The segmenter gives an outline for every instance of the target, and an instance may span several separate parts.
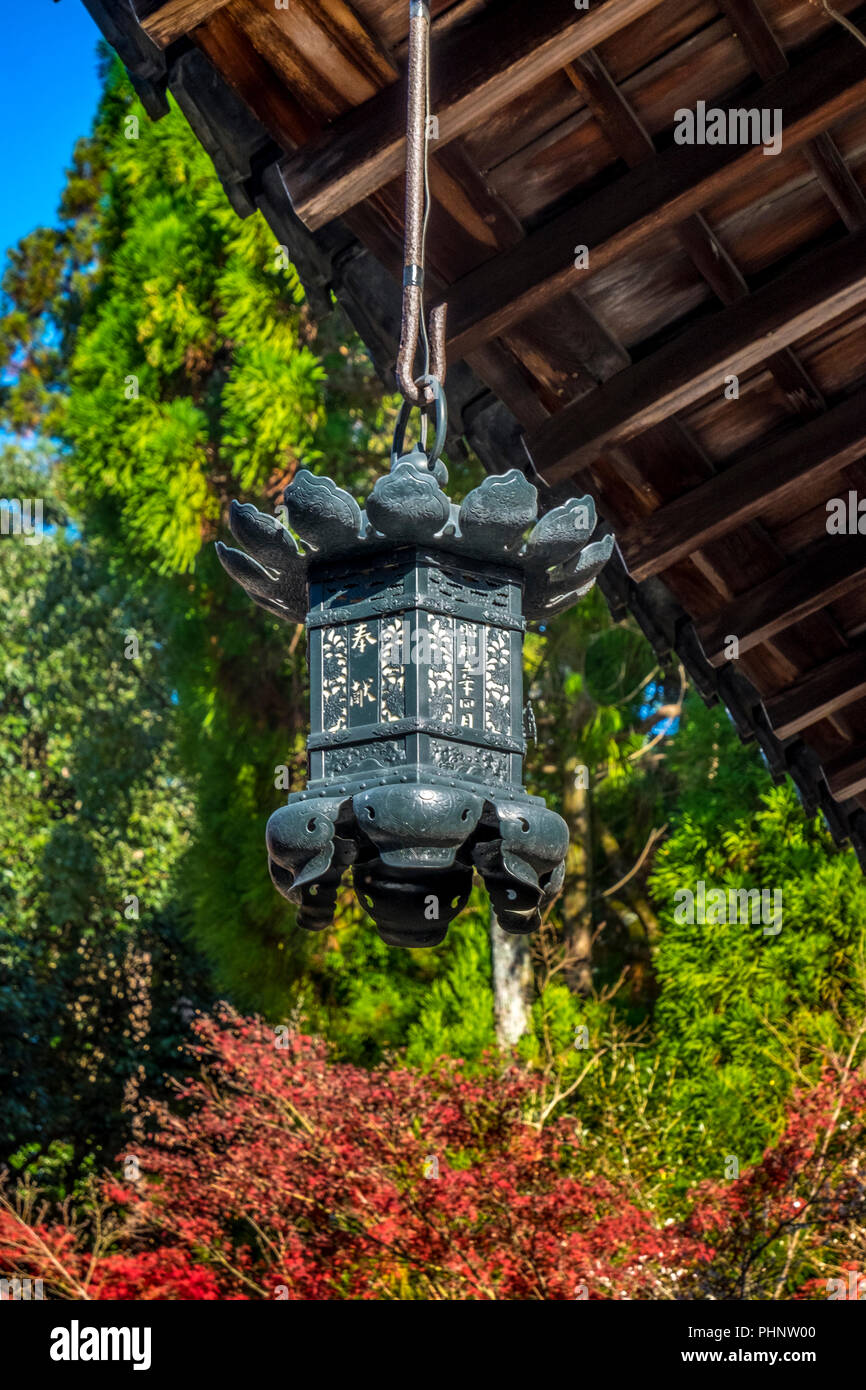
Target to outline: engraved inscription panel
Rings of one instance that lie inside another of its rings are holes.
[[[363,621],[348,626],[350,663],[349,672],[349,728],[378,722],[379,699],[378,680],[378,624],[374,621]]]
[[[478,625],[460,620],[456,625],[456,663],[455,672],[457,709],[458,713],[457,722],[460,727],[482,729],[484,725],[484,668],[482,654],[483,631]]]

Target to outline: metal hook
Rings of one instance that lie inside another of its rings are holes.
[[[432,470],[444,447],[447,433],[447,402],[441,382],[430,373],[418,379],[416,384],[431,392],[432,398],[430,404],[420,399],[418,408],[428,415],[433,410],[435,430],[433,444],[429,450],[425,450],[428,468]],[[414,405],[410,400],[404,399],[396,422],[391,455],[392,469],[403,455],[406,427]]]
[[[414,361],[417,350],[421,317],[421,288],[409,287],[416,291],[404,297],[404,309],[400,347],[396,367],[398,385],[404,399],[417,406],[434,404],[434,397],[429,385],[422,391],[418,389],[418,382],[427,383],[433,378],[443,386],[446,372],[445,341],[447,304],[439,303],[431,309],[428,323],[429,367],[420,378],[414,378]]]

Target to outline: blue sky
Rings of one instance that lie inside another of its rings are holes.
[[[36,225],[50,224],[54,219],[65,170],[76,139],[89,131],[98,98],[95,50],[100,33],[80,0],[0,0],[0,30],[3,36],[0,60],[0,127],[5,133],[3,149],[3,194],[0,198],[0,262],[5,262],[5,251]]]

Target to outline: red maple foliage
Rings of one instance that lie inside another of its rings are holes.
[[[538,1111],[540,1080],[530,1072],[497,1060],[472,1075],[459,1060],[446,1060],[431,1074],[396,1067],[369,1071],[331,1061],[323,1042],[296,1032],[279,1041],[268,1025],[224,1011],[197,1024],[201,1074],[179,1089],[175,1105],[153,1107],[153,1131],[134,1151],[141,1175],[137,1182],[105,1181],[96,1202],[59,1220],[7,1201],[0,1209],[0,1253],[4,1267],[42,1279],[57,1297],[105,1299],[375,1299],[401,1297],[445,1299],[621,1299],[766,1297],[793,1284],[802,1296],[827,1297],[820,1256],[860,1223],[866,1206],[857,1173],[866,1125],[866,1081],[829,1073],[816,1089],[797,1098],[785,1132],[760,1163],[735,1182],[705,1184],[692,1195],[685,1216],[662,1223],[612,1182],[584,1169],[568,1117],[533,1126],[525,1117]]]

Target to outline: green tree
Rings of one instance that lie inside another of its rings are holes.
[[[9,534],[0,538],[0,603],[5,617],[0,688],[0,1071],[0,1149],[42,1173],[70,1158],[75,1167],[88,1155],[110,1160],[129,1125],[141,1092],[160,1086],[165,1072],[177,1071],[179,1046],[191,1008],[208,997],[203,969],[185,943],[172,888],[172,873],[190,837],[193,806],[175,752],[176,715],[149,614],[113,577],[103,548],[83,545],[54,490],[48,461],[8,447],[0,457],[0,498],[40,500],[45,530],[32,536]]]
[[[9,367],[0,397],[6,428],[37,430],[62,441],[64,487],[78,510],[86,546],[98,546],[131,602],[144,605],[173,706],[177,751],[192,809],[173,883],[173,905],[214,967],[217,984],[239,1005],[279,1018],[301,1009],[332,1033],[349,1054],[367,1059],[404,1042],[423,1014],[429,981],[456,969],[465,988],[468,970],[479,988],[469,1013],[490,1013],[489,971],[482,980],[470,926],[439,953],[401,953],[384,948],[359,910],[345,901],[338,929],[313,939],[295,929],[293,912],[273,890],[265,870],[264,827],[267,817],[303,775],[307,704],[303,628],[292,632],[249,604],[216,563],[211,542],[224,527],[229,501],[235,496],[269,509],[299,466],[324,467],[356,495],[368,490],[387,453],[395,411],[340,311],[318,326],[309,315],[297,278],[260,216],[238,221],[205,155],[177,110],[156,125],[145,118],[116,62],[105,58],[105,91],[91,137],[78,143],[56,230],[40,229],[14,250],[4,284],[7,311],[0,323],[0,348]],[[127,140],[129,113],[140,115],[139,139]]]
[[[725,1152],[738,1157],[741,1165],[755,1160],[781,1120],[784,1102],[794,1080],[815,1079],[827,1050],[843,1051],[860,1000],[866,923],[866,887],[852,851],[836,851],[822,822],[807,820],[791,784],[775,787],[752,749],[740,746],[729,719],[694,702],[672,757],[679,773],[679,811],[672,832],[657,856],[651,881],[662,929],[655,957],[660,993],[655,1015],[659,1053],[677,1071],[676,1100],[685,1115],[680,1141],[691,1180],[697,1165],[718,1178]],[[700,880],[709,888],[765,890],[782,894],[781,931],[757,922],[684,922],[682,890],[694,892]]]

